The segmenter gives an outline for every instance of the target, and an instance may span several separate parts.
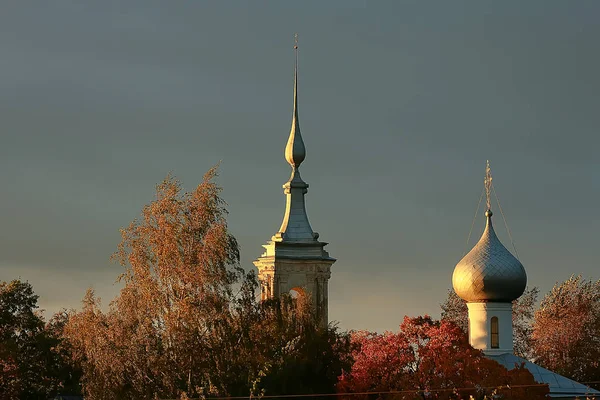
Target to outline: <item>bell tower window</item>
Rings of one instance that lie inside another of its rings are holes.
[[[491,348],[495,349],[499,348],[499,330],[498,317],[492,317],[491,320]]]

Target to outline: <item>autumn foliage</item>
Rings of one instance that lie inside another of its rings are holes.
[[[386,332],[382,334],[367,332],[355,332],[351,338],[355,347],[353,353],[354,363],[350,371],[344,373],[340,378],[338,389],[341,393],[379,393],[383,399],[468,399],[471,395],[475,400],[496,394],[503,394],[512,399],[543,399],[547,391],[547,387],[537,385],[532,376],[526,369],[519,367],[509,371],[497,363],[485,357],[482,352],[471,347],[464,332],[456,325],[447,321],[437,322],[427,316],[414,318],[405,317],[398,332]],[[355,400],[357,396],[347,396]],[[529,386],[524,388],[518,385]]]
[[[533,348],[537,363],[551,370],[580,382],[595,382],[598,388],[600,380],[600,281],[585,280],[580,276],[573,276],[565,282],[556,284],[553,288],[543,299],[535,315],[535,321],[533,327]]]
[[[549,293],[545,295],[536,310],[536,304],[539,291],[536,287],[529,289],[518,299],[513,302],[514,353],[556,373],[582,383],[590,382],[592,387],[600,387],[600,303],[600,281],[587,280],[579,276],[573,276],[561,283],[557,283]],[[454,322],[466,331],[468,324],[468,314],[466,303],[455,294],[453,290],[449,290],[447,299],[442,305],[442,319]]]
[[[88,399],[138,399],[210,396],[226,396],[292,393],[333,392],[342,367],[343,348],[350,343],[333,328],[320,329],[308,305],[290,298],[261,302],[256,299],[257,282],[253,273],[246,273],[239,264],[238,244],[227,228],[225,203],[220,197],[220,188],[213,182],[217,172],[214,167],[206,174],[202,183],[192,193],[184,193],[179,182],[170,176],[157,187],[155,200],[144,207],[141,218],[122,230],[122,240],[114,257],[126,270],[120,277],[124,285],[119,296],[111,302],[108,312],[103,312],[99,300],[91,290],[85,295],[82,311],[72,315],[66,329],[74,357],[84,370],[83,387]]]
[[[46,325],[37,311],[37,298],[29,284],[17,281],[0,285],[0,398],[44,399],[59,392],[82,393],[90,400],[113,399],[197,398],[249,396],[309,395],[313,398],[386,399],[543,399],[548,387],[538,384],[522,365],[509,371],[470,346],[466,334],[466,305],[456,296],[447,299],[441,323],[428,317],[404,318],[397,332],[342,332],[332,325],[322,329],[308,297],[288,297],[258,301],[256,275],[241,268],[238,243],[228,229],[226,205],[220,196],[221,189],[214,181],[218,171],[213,167],[194,191],[185,194],[179,181],[170,176],[157,186],[155,199],[143,208],[141,216],[121,231],[121,242],[112,258],[123,267],[121,292],[105,310],[93,290],[87,290],[81,310],[59,312]],[[537,289],[530,291],[514,304],[517,348],[537,354],[542,365],[578,379],[593,379],[598,368],[600,327],[600,293],[598,284],[574,278],[555,288],[544,300],[531,325]],[[595,357],[595,365],[583,353]],[[586,367],[574,369],[574,361]]]
[[[122,240],[113,258],[126,268],[120,279],[125,284],[120,294],[111,304],[108,313],[102,313],[99,301],[91,290],[85,296],[82,312],[73,315],[67,328],[67,334],[84,369],[83,385],[90,398],[150,398],[156,394],[162,397],[172,396],[182,389],[195,394],[197,385],[218,392],[223,383],[206,379],[207,372],[212,366],[207,354],[214,351],[216,333],[228,324],[229,310],[240,298],[235,296],[233,284],[240,282],[242,292],[246,289],[243,280],[245,275],[239,264],[239,254],[236,241],[227,230],[224,204],[219,196],[220,188],[212,181],[217,169],[211,169],[196,190],[188,194],[184,194],[178,181],[170,177],[157,186],[156,199],[143,209],[142,218],[134,221],[122,231]]]

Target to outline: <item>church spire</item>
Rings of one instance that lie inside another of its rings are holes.
[[[289,181],[283,185],[284,191],[286,195],[286,209],[283,221],[279,230],[272,240],[283,241],[310,242],[317,242],[318,234],[314,233],[310,225],[306,211],[304,195],[307,193],[309,185],[303,181],[300,175],[299,167],[305,158],[306,153],[305,146],[300,131],[298,112],[298,38],[296,33],[294,46],[295,56],[294,81],[294,89],[292,123],[290,133],[285,150],[285,158],[292,168],[292,172]]]
[[[264,300],[288,293],[292,290],[302,296],[308,296],[322,327],[326,327],[328,323],[328,284],[331,274],[331,266],[337,261],[323,248],[328,244],[319,240],[319,235],[313,231],[308,219],[305,204],[305,196],[309,186],[300,176],[299,167],[305,157],[305,147],[300,131],[298,112],[298,43],[296,34],[294,47],[295,55],[292,125],[284,153],[286,161],[290,164],[292,171],[290,178],[283,186],[286,199],[285,214],[280,228],[264,246],[265,252],[253,262],[259,272],[258,276],[261,287],[261,298]]]
[[[294,46],[295,56],[294,81],[293,98],[293,109],[291,130],[285,150],[285,158],[291,166],[293,170],[292,177],[293,178],[300,165],[305,158],[306,152],[305,147],[300,130],[298,112],[298,36],[296,33]]]

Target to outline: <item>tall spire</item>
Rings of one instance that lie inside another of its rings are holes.
[[[306,152],[300,130],[298,112],[298,35],[295,33],[295,42],[294,46],[295,56],[294,81],[292,126],[285,150],[285,157],[288,162],[293,168],[292,177],[293,178],[300,165],[305,158]]]
[[[289,181],[283,185],[284,191],[286,195],[286,209],[282,224],[279,230],[273,238],[274,240],[285,241],[316,242],[319,235],[312,231],[305,208],[304,195],[307,193],[309,185],[303,181],[300,175],[299,167],[305,158],[306,153],[305,146],[300,131],[298,112],[298,37],[296,33],[294,48],[295,56],[294,79],[294,92],[293,105],[292,124],[289,137],[285,149],[285,158],[292,168],[292,172]]]
[[[319,235],[313,231],[309,222],[305,205],[305,198],[309,185],[300,178],[299,167],[305,157],[305,148],[300,131],[298,112],[298,46],[297,35],[295,35],[294,51],[295,55],[292,124],[284,153],[286,161],[290,164],[292,171],[290,178],[283,186],[286,199],[285,213],[280,228],[263,247],[265,251],[254,263],[259,272],[258,276],[261,286],[261,296],[263,300],[280,296],[294,290],[302,296],[309,298],[322,327],[326,327],[328,322],[328,284],[331,274],[331,267],[335,261],[324,248],[328,244],[318,240]]]

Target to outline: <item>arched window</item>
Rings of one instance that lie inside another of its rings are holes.
[[[491,348],[499,348],[499,329],[498,318],[494,316],[494,317],[491,318]]]
[[[297,299],[302,296],[305,296],[305,292],[304,288],[300,287],[295,287],[291,289],[290,288],[289,294],[293,299]]]

